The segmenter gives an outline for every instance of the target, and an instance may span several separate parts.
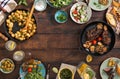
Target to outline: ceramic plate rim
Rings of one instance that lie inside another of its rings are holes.
[[[103,8],[100,9],[99,8],[93,7],[94,4],[93,4],[93,2],[98,2],[98,0],[90,0],[89,4],[87,5],[92,8],[92,9],[96,11],[102,11],[108,8],[111,5],[112,2],[112,0],[107,0],[110,1],[106,6],[104,6],[102,4]],[[92,4],[93,4],[93,5]],[[100,4],[101,5],[101,4]]]

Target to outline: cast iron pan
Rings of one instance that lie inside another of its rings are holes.
[[[99,56],[103,55],[107,53],[114,47],[115,41],[115,35],[113,29],[112,30],[111,26],[104,22],[98,21],[94,21],[96,22],[93,22],[87,25],[83,30],[80,37],[80,42],[82,46],[82,49],[86,51],[87,53],[95,56]],[[108,49],[106,53],[105,51],[104,54],[100,54],[96,52],[94,53],[92,53],[84,47],[83,48],[83,43],[84,45],[85,41],[87,41],[86,36],[87,31],[91,29],[92,28],[97,27],[95,26],[99,23],[103,23],[102,24],[107,26],[109,33],[110,38],[111,36],[111,43],[110,43],[108,47],[107,45]]]
[[[20,10],[28,12],[28,10],[22,9],[16,9],[16,10],[14,10],[10,13],[5,12],[7,16],[5,22],[4,21],[4,26],[6,34],[7,35],[9,39],[16,41],[22,41],[20,40],[19,40],[13,37],[9,34],[7,25],[5,24],[7,24],[6,21],[7,20],[9,15],[11,15],[11,13],[16,11],[17,10]],[[14,23],[13,27],[12,32],[15,33],[21,29],[21,28],[18,24],[18,22],[14,22]],[[35,23],[37,26],[36,20],[34,16],[31,17],[35,19]],[[31,35],[30,39],[32,37]],[[24,39],[23,41],[25,41]],[[22,28],[23,28],[23,27],[22,26]],[[26,38],[26,40],[27,40],[27,39]]]

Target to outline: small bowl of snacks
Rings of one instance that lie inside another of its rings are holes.
[[[88,7],[86,3],[82,2],[77,2],[79,3],[75,3],[71,8],[70,11],[70,15],[73,21],[79,24],[82,24],[88,22],[90,20],[92,13],[91,8],[89,6]]]
[[[1,60],[0,64],[0,68],[1,72],[6,73],[4,74],[9,74],[10,73],[14,70],[15,66],[14,62],[10,59],[9,58],[5,58]]]
[[[58,10],[55,14],[55,18],[56,22],[61,23],[65,23],[67,20],[68,16],[67,12],[60,10]]]
[[[81,40],[82,48],[87,52],[92,55],[96,56],[100,56],[105,54],[109,52],[113,47],[115,42],[115,35],[113,30],[107,23],[98,21],[94,21],[96,22],[93,22],[87,25],[83,30],[81,34],[81,38],[80,38]]]
[[[74,0],[46,0],[49,5],[54,8],[62,8],[62,7],[70,5],[73,1]]]

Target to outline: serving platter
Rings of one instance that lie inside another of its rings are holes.
[[[109,58],[108,58],[102,62],[101,66],[100,67],[100,75],[102,79],[108,79],[108,75],[102,70],[108,67],[108,63],[111,58],[115,61],[116,61],[120,62],[120,59],[115,57],[111,57]],[[119,79],[120,77],[119,75],[115,73],[115,75],[113,79]]]

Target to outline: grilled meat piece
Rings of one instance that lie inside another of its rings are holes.
[[[113,69],[114,68],[107,68],[103,69],[104,73],[105,71],[106,73],[107,74],[109,78],[107,79],[114,79],[114,74],[115,76]]]
[[[104,26],[104,30],[102,35],[103,39],[103,43],[107,45],[109,45],[111,42],[111,38],[110,38],[108,30],[107,29],[106,30],[107,26]]]
[[[104,54],[107,50],[107,47],[103,46],[97,45],[95,49],[96,52],[100,54]]]
[[[99,23],[96,25],[98,26],[87,31],[87,35],[86,33],[87,39],[89,41],[91,41],[99,37],[103,31],[103,24]]]
[[[102,70],[109,76],[111,75],[113,68],[112,68],[109,67]]]

